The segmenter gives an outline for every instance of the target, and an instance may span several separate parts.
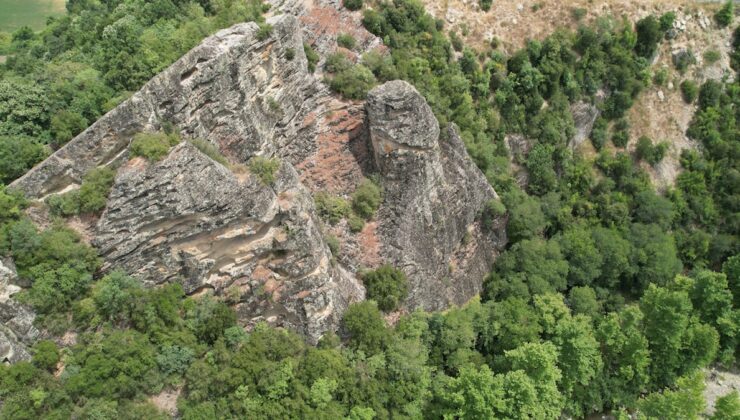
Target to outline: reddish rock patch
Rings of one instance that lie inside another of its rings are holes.
[[[364,137],[364,110],[362,105],[341,101],[333,101],[329,106],[331,110],[319,116],[317,121],[319,134],[316,139],[317,150],[314,155],[297,165],[297,169],[301,175],[301,180],[311,191],[326,191],[334,194],[344,192],[352,191],[363,176],[362,163],[367,157],[366,144]]]

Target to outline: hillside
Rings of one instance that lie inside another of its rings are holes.
[[[39,33],[24,27],[0,39],[0,144],[0,246],[0,418],[467,418],[729,418],[740,416],[736,377],[740,315],[739,172],[740,38],[731,3],[615,2],[364,2],[360,0],[276,0],[268,4],[240,0],[116,1],[101,3],[73,1]]]

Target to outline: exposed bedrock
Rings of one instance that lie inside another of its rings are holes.
[[[409,306],[433,310],[443,309],[452,304],[462,304],[480,292],[483,278],[489,270],[498,251],[505,243],[504,220],[498,220],[490,230],[483,229],[479,219],[485,203],[498,196],[469,157],[455,127],[449,127],[445,136],[440,137],[440,130],[431,109],[420,94],[408,82],[392,81],[377,87],[369,93],[366,105],[374,157],[383,179],[384,203],[380,210],[378,231],[381,238],[381,252],[385,259],[406,271],[410,282]]]
[[[138,157],[120,168],[110,195],[107,208],[99,220],[94,242],[109,266],[123,269],[151,285],[167,282],[180,282],[189,295],[208,288],[234,304],[242,322],[248,325],[261,320],[296,329],[315,341],[327,330],[335,328],[344,310],[350,302],[362,299],[364,292],[354,278],[332,265],[330,252],[323,240],[310,193],[300,184],[297,174],[290,164],[284,162],[276,172],[274,181],[269,186],[247,171],[233,171],[208,157],[186,141],[174,148],[165,159],[152,165]]]

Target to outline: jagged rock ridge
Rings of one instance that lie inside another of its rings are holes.
[[[12,185],[36,200],[77,187],[87,170],[105,164],[119,169],[105,210],[92,230],[92,241],[106,261],[103,269],[122,268],[151,286],[176,280],[192,295],[208,289],[234,305],[244,326],[262,320],[296,329],[315,342],[325,331],[335,329],[347,305],[365,297],[356,272],[387,261],[405,270],[412,285],[406,308],[442,309],[451,304],[462,304],[480,291],[482,279],[505,240],[502,220],[489,231],[484,231],[478,219],[485,202],[497,196],[470,158],[452,126],[441,139],[437,121],[422,96],[406,82],[390,82],[373,90],[366,105],[366,121],[356,119],[365,113],[362,103],[349,103],[331,95],[323,84],[308,72],[298,18],[288,14],[268,19],[273,26],[272,35],[262,41],[256,39],[257,24],[240,24],[214,34],[148,83],[141,90]],[[339,256],[332,256],[323,237],[328,228],[317,218],[311,194],[326,187],[333,167],[342,180],[331,185],[332,191],[347,197],[361,178],[376,169],[383,183],[384,201],[374,221],[358,235],[341,226],[338,237],[355,248]],[[231,163],[227,167],[211,159],[188,142],[180,143],[159,163],[129,158],[128,145],[134,133],[161,129],[166,123],[176,128],[184,138],[203,138],[217,147]],[[241,165],[256,155],[281,158],[282,162],[271,185],[265,185]],[[351,137],[340,131],[343,121],[331,118],[337,106],[353,131]],[[316,42],[328,42],[325,35]]]

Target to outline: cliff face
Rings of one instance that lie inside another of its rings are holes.
[[[312,8],[296,2],[281,5],[288,13],[268,19],[273,28],[270,37],[257,41],[257,24],[239,24],[210,36],[135,94],[12,185],[34,200],[78,187],[84,174],[94,167],[106,165],[119,169],[105,211],[88,231],[105,261],[104,271],[119,267],[150,286],[179,281],[189,294],[212,292],[234,306],[243,325],[249,326],[260,320],[296,329],[314,343],[325,332],[336,328],[347,305],[365,297],[357,272],[387,262],[405,270],[412,287],[406,308],[443,309],[451,304],[462,304],[480,291],[482,279],[505,240],[502,221],[484,232],[478,219],[485,202],[497,196],[468,156],[453,126],[441,137],[437,121],[421,95],[406,82],[390,82],[374,89],[365,103],[347,101],[332,95],[316,76],[308,72],[301,29],[318,52],[334,51],[337,36],[327,30],[326,15],[356,25],[346,29],[361,34],[360,51],[378,46],[379,41],[360,27],[357,16],[338,11],[338,5],[319,2]],[[384,193],[381,209],[361,233],[352,233],[345,224],[330,227],[318,219],[311,194],[324,190],[347,198],[364,176],[379,175]],[[229,162],[225,167],[186,141],[173,148],[162,161],[151,163],[139,158],[129,159],[128,145],[136,132],[157,130],[171,125],[185,138],[201,138],[216,146]],[[253,156],[276,158],[282,163],[268,186],[243,166]],[[341,252],[333,256],[324,238],[329,232],[341,240]]]
[[[483,175],[470,159],[454,127],[448,127],[446,138],[440,138],[440,129],[430,107],[411,85],[402,81],[393,81],[375,88],[369,93],[367,103],[370,137],[375,161],[383,180],[385,191],[385,204],[379,217],[379,234],[385,259],[404,270],[410,279],[409,306],[433,310],[443,309],[452,304],[462,304],[480,292],[483,277],[489,271],[497,250],[505,244],[503,221],[489,231],[483,231],[479,219],[481,210],[487,201],[498,197]]]

